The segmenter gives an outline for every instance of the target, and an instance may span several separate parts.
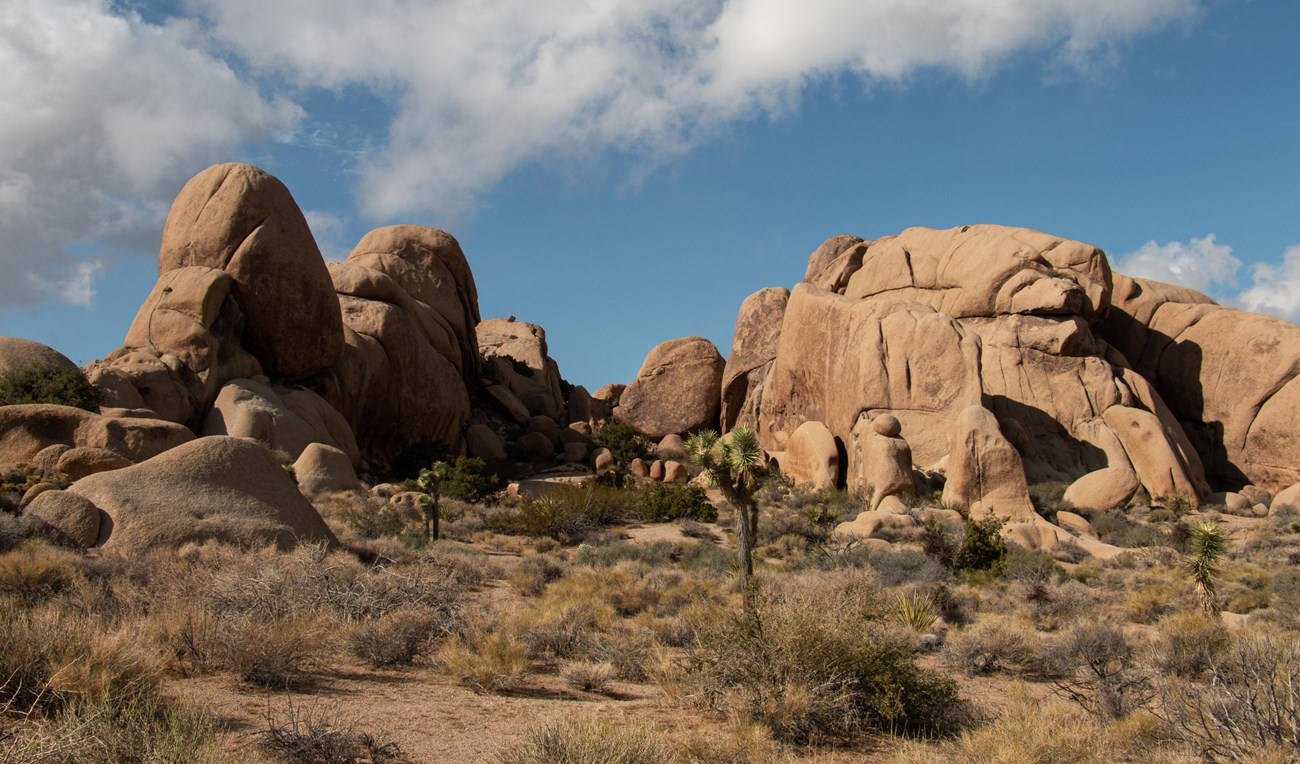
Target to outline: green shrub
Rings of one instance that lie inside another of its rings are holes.
[[[561,484],[551,487],[544,495],[526,498],[517,506],[492,518],[489,527],[500,532],[551,538],[566,544],[576,544],[602,526],[609,525],[631,514],[635,510],[636,492],[600,486],[590,479],[582,484]]]
[[[451,465],[447,476],[441,483],[441,493],[443,497],[474,503],[480,501],[499,490],[503,486],[503,482],[498,474],[489,470],[488,466],[484,460],[476,457],[459,456]]]
[[[958,570],[969,571],[989,571],[996,574],[1001,573],[1007,553],[1007,547],[1001,536],[1001,529],[1005,521],[997,516],[992,515],[980,521],[967,520],[961,546],[954,561],[955,566]]]
[[[640,514],[644,520],[654,522],[665,522],[675,520],[690,520],[712,522],[717,520],[717,510],[707,500],[705,491],[697,486],[649,482],[640,490],[639,505]]]
[[[23,404],[51,404],[69,406],[90,411],[97,412],[102,398],[100,389],[88,382],[79,369],[71,369],[54,364],[35,364],[0,374],[0,406]]]
[[[640,435],[629,425],[618,420],[611,420],[592,434],[592,440],[596,447],[608,449],[616,463],[624,468],[635,459],[652,460],[656,458],[656,446]]]

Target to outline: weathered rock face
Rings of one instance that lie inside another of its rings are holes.
[[[313,443],[328,445],[344,453],[353,466],[361,462],[360,452],[348,422],[322,398],[310,390],[269,384],[263,376],[258,379],[234,379],[222,388],[204,422],[202,436],[220,435],[248,438],[264,442],[296,459]]]
[[[721,425],[723,431],[729,431],[738,424],[756,425],[765,383],[777,353],[781,326],[790,294],[786,288],[767,288],[750,295],[742,304],[737,319],[731,347],[724,370],[722,382]]]
[[[995,416],[982,406],[971,406],[963,411],[957,421],[953,437],[953,446],[947,467],[947,480],[943,494],[944,501],[957,503],[967,507],[971,517],[979,519],[991,514],[1015,521],[1031,521],[1038,518],[1030,499],[1020,455],[1001,433]]]
[[[1098,327],[1099,334],[1157,388],[1203,460],[1215,486],[1232,489],[1251,483],[1276,491],[1300,480],[1300,438],[1296,438],[1296,413],[1300,406],[1300,326],[1274,317],[1248,313],[1214,304],[1208,297],[1192,290],[1145,280],[1116,276],[1112,307]]]
[[[218,540],[241,545],[273,544],[286,549],[306,540],[336,544],[334,535],[300,492],[294,481],[265,448],[239,438],[211,437],[194,440],[134,466],[93,475],[76,482],[66,491],[81,497],[102,513],[96,536],[96,544],[134,554],[157,548],[176,548],[185,543]]]
[[[484,376],[493,382],[506,387],[523,403],[531,415],[542,415],[558,421],[567,413],[561,388],[558,364],[548,356],[545,331],[535,324],[504,319],[488,319],[479,323],[476,331],[478,346],[482,359]]]
[[[873,419],[863,416],[853,428],[848,447],[851,462],[857,469],[847,476],[847,486],[850,490],[870,492],[869,511],[879,508],[886,497],[915,493],[916,489],[913,473],[912,453],[907,441],[901,437],[901,424],[897,418],[889,414],[881,414]]]
[[[359,492],[364,490],[355,473],[350,457],[340,449],[320,443],[311,443],[302,452],[293,464],[295,478],[301,493],[306,497],[314,498],[337,492]]]
[[[344,263],[331,263],[328,270],[334,282],[345,325],[343,354],[338,363],[318,379],[317,391],[348,419],[363,452],[381,457],[393,454],[406,444],[431,440],[451,446],[459,442],[470,415],[469,389],[478,387],[479,357],[474,329],[479,320],[476,289],[468,265],[455,239],[445,232],[413,226],[389,226],[365,235]]]
[[[45,345],[25,339],[12,337],[0,337],[0,374],[40,365],[57,367],[67,370],[76,370],[76,365],[64,355]]]
[[[950,318],[923,305],[898,301],[851,299],[801,283],[793,290],[785,314],[776,358],[765,386],[759,423],[760,441],[768,451],[784,451],[792,431],[805,421],[822,421],[836,437],[847,443],[860,414],[892,413],[902,421],[915,457],[922,465],[938,461],[947,453],[947,435],[961,410],[980,402],[979,340]],[[851,454],[848,474],[859,471]]]
[[[1066,489],[1063,500],[1078,509],[1090,511],[1108,511],[1125,505],[1135,494],[1140,486],[1137,475],[1128,467],[1109,467],[1081,476]]]
[[[194,176],[176,197],[165,224],[159,258],[160,280],[177,268],[200,266],[225,271],[235,282],[235,296],[248,320],[242,343],[271,377],[303,378],[321,371],[337,362],[343,342],[342,324],[331,281],[306,221],[289,192],[279,180],[257,168],[243,164],[218,164]]]
[[[184,427],[170,422],[152,419],[107,417],[71,407],[39,404],[0,406],[0,466],[33,461],[38,453],[51,446],[60,445],[75,448],[96,448],[109,450],[137,463],[194,439],[194,434]]]
[[[808,486],[815,489],[834,488],[839,481],[839,469],[840,465],[839,450],[834,436],[822,422],[808,421],[799,426],[790,438],[788,446],[780,460],[782,472],[796,484]]]
[[[636,378],[621,395],[613,415],[647,437],[657,440],[669,434],[682,434],[706,428],[716,427],[719,415],[721,382],[725,364],[715,346],[707,340],[699,337],[688,337],[664,342],[652,349],[646,358]]]

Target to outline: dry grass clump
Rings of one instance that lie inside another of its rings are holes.
[[[943,660],[952,668],[971,675],[983,675],[997,673],[1017,674],[1026,672],[1033,665],[1036,654],[1035,648],[1026,632],[1032,630],[1001,616],[988,616],[974,624],[949,635],[943,650]]]
[[[1193,612],[1175,614],[1159,623],[1160,635],[1154,646],[1152,658],[1155,667],[1165,674],[1186,678],[1199,677],[1217,660],[1230,643],[1230,634],[1220,619]]]
[[[495,757],[498,764],[647,764],[676,764],[681,761],[666,736],[641,728],[618,727],[602,722],[570,720],[538,726],[530,730],[522,744],[501,752]]]
[[[615,673],[613,665],[606,662],[575,661],[567,663],[561,667],[560,674],[566,685],[574,689],[586,692],[601,693],[607,692]]]
[[[409,764],[409,760],[395,743],[381,743],[370,734],[358,731],[351,725],[340,721],[336,712],[315,707],[297,708],[290,703],[283,714],[275,714],[268,709],[265,729],[262,734],[262,747],[280,761],[298,764]]]
[[[434,644],[446,636],[446,624],[434,613],[420,609],[400,609],[388,613],[376,620],[359,623],[352,628],[348,638],[349,647],[353,655],[376,668],[407,665],[428,653]]]
[[[563,577],[567,570],[566,566],[553,558],[544,554],[536,554],[522,558],[507,580],[524,597],[535,597],[541,595],[548,584]]]
[[[444,673],[456,678],[463,684],[478,693],[500,693],[517,689],[522,683],[530,667],[527,646],[515,636],[494,629],[490,623],[475,623],[450,638],[437,652],[437,658]]]
[[[1055,678],[1053,684],[1059,692],[1088,711],[1104,719],[1122,718],[1147,705],[1155,694],[1152,672],[1140,664],[1138,648],[1118,624],[1102,620],[1079,624],[1053,646],[1045,658]]]
[[[83,578],[79,565],[80,555],[54,546],[42,540],[32,539],[24,542],[14,550],[0,555],[0,594],[15,597],[28,604],[34,604],[61,594]]]
[[[710,623],[698,624],[699,646],[691,651],[682,676],[669,680],[694,686],[693,694],[707,706],[765,724],[779,740],[796,743],[855,738],[864,733],[889,729],[932,733],[946,731],[955,723],[956,687],[952,681],[917,666],[906,635],[886,624],[887,614],[869,577],[851,576],[834,582],[803,577],[779,585],[771,584],[755,594],[752,608],[723,608]]]

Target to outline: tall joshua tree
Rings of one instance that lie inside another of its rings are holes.
[[[420,498],[418,504],[424,518],[425,532],[428,542],[436,541],[440,535],[440,496],[442,482],[450,477],[451,467],[446,461],[435,461],[429,468],[421,470],[417,479],[417,483],[426,496]]]
[[[753,572],[752,549],[756,538],[758,510],[754,495],[768,475],[764,456],[754,429],[747,425],[739,425],[728,436],[720,438],[716,432],[708,430],[693,435],[685,442],[689,462],[700,467],[717,486],[736,511],[737,551],[742,592],[749,592],[749,579]]]
[[[1217,596],[1217,588],[1216,579],[1221,572],[1220,564],[1227,550],[1229,532],[1219,522],[1211,520],[1198,523],[1191,526],[1188,541],[1188,551],[1184,561],[1184,569],[1193,582],[1202,609],[1207,615],[1218,616],[1220,612]]]

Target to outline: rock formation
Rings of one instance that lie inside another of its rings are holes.
[[[742,304],[737,319],[731,347],[724,370],[722,382],[721,429],[728,432],[738,424],[756,426],[766,380],[776,356],[782,321],[791,294],[786,288],[767,288],[750,295]]]
[[[61,353],[43,344],[20,338],[10,337],[0,337],[0,375],[32,366],[52,366],[68,370],[77,370],[76,365]]]
[[[477,331],[478,348],[483,360],[483,375],[493,383],[506,387],[524,406],[531,415],[542,415],[558,422],[567,412],[561,388],[558,366],[548,355],[545,331],[535,324],[503,319],[487,319],[478,324]]]
[[[613,415],[647,437],[657,441],[670,434],[682,434],[717,426],[720,407],[720,389],[725,363],[712,343],[700,337],[688,337],[664,342],[652,349],[646,358],[635,380],[623,391]]]

